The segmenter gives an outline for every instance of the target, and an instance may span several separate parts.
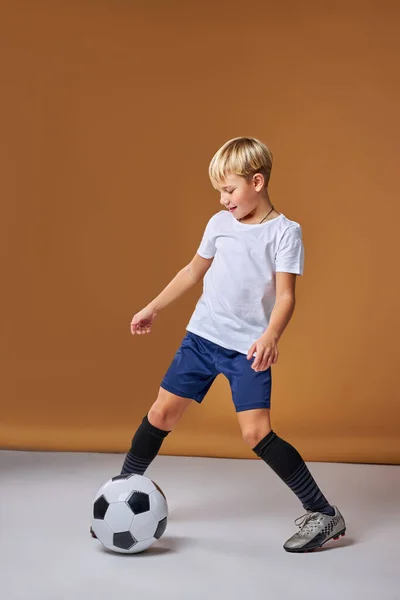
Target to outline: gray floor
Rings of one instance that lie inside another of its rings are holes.
[[[117,454],[0,451],[0,500],[1,504],[0,595],[3,600],[76,600],[171,599],[200,600],[218,598],[233,600],[270,598],[274,600],[299,599],[400,600],[399,550],[400,526],[400,466],[309,463],[309,468],[330,502],[338,505],[347,521],[347,534],[338,541],[332,541],[315,553],[299,555],[287,554],[281,546],[297,529],[293,521],[305,512],[297,498],[262,461],[158,456],[146,474],[160,485],[167,497],[170,511],[168,526],[164,536],[145,553],[133,555],[121,555],[108,551],[88,534],[92,496],[105,481],[119,472],[123,457]]]

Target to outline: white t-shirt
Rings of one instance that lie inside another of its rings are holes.
[[[202,295],[198,301],[186,329],[225,348],[247,354],[250,347],[264,332],[268,326],[271,313],[276,300],[275,273],[280,272],[303,274],[304,260],[304,248],[302,240],[302,231],[299,224],[288,219],[282,214],[275,218],[260,224],[246,224],[238,221],[232,214],[225,210],[221,210],[210,218],[206,226],[202,240],[197,252],[200,256],[207,258],[216,257],[204,278]]]

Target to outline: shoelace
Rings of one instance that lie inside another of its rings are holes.
[[[306,514],[299,517],[294,521],[296,525],[300,528],[299,535],[306,535],[314,530],[320,521],[320,513],[307,512]]]

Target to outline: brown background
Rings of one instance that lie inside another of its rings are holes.
[[[209,183],[207,169],[212,155],[226,140],[239,135],[257,136],[271,146],[275,159],[270,189],[275,208],[302,225],[305,248],[305,273],[298,281],[296,312],[279,344],[280,359],[273,369],[272,417],[274,430],[297,447],[308,460],[400,463],[399,344],[399,194],[398,190],[399,124],[399,4],[392,2],[253,2],[245,13],[243,2],[46,2],[20,1],[1,3],[1,133],[2,201],[0,242],[2,262],[0,445],[4,448],[125,452],[141,418],[155,399],[162,376],[170,364],[201,291],[201,284],[159,315],[151,336],[131,337],[129,326],[132,315],[149,302],[194,255],[207,220],[220,209],[218,196]],[[193,404],[162,448],[165,454],[241,457],[255,457],[241,439],[226,379],[219,377],[200,408]]]

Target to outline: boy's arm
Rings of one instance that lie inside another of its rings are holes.
[[[201,280],[209,269],[213,261],[213,258],[209,259],[204,258],[196,253],[192,261],[177,273],[177,274],[165,288],[149,305],[158,312],[166,307],[177,299]]]
[[[281,272],[276,272],[276,301],[273,310],[272,310],[269,324],[263,335],[274,337],[278,341],[282,335],[292,316],[295,308],[295,296],[296,274]]]

